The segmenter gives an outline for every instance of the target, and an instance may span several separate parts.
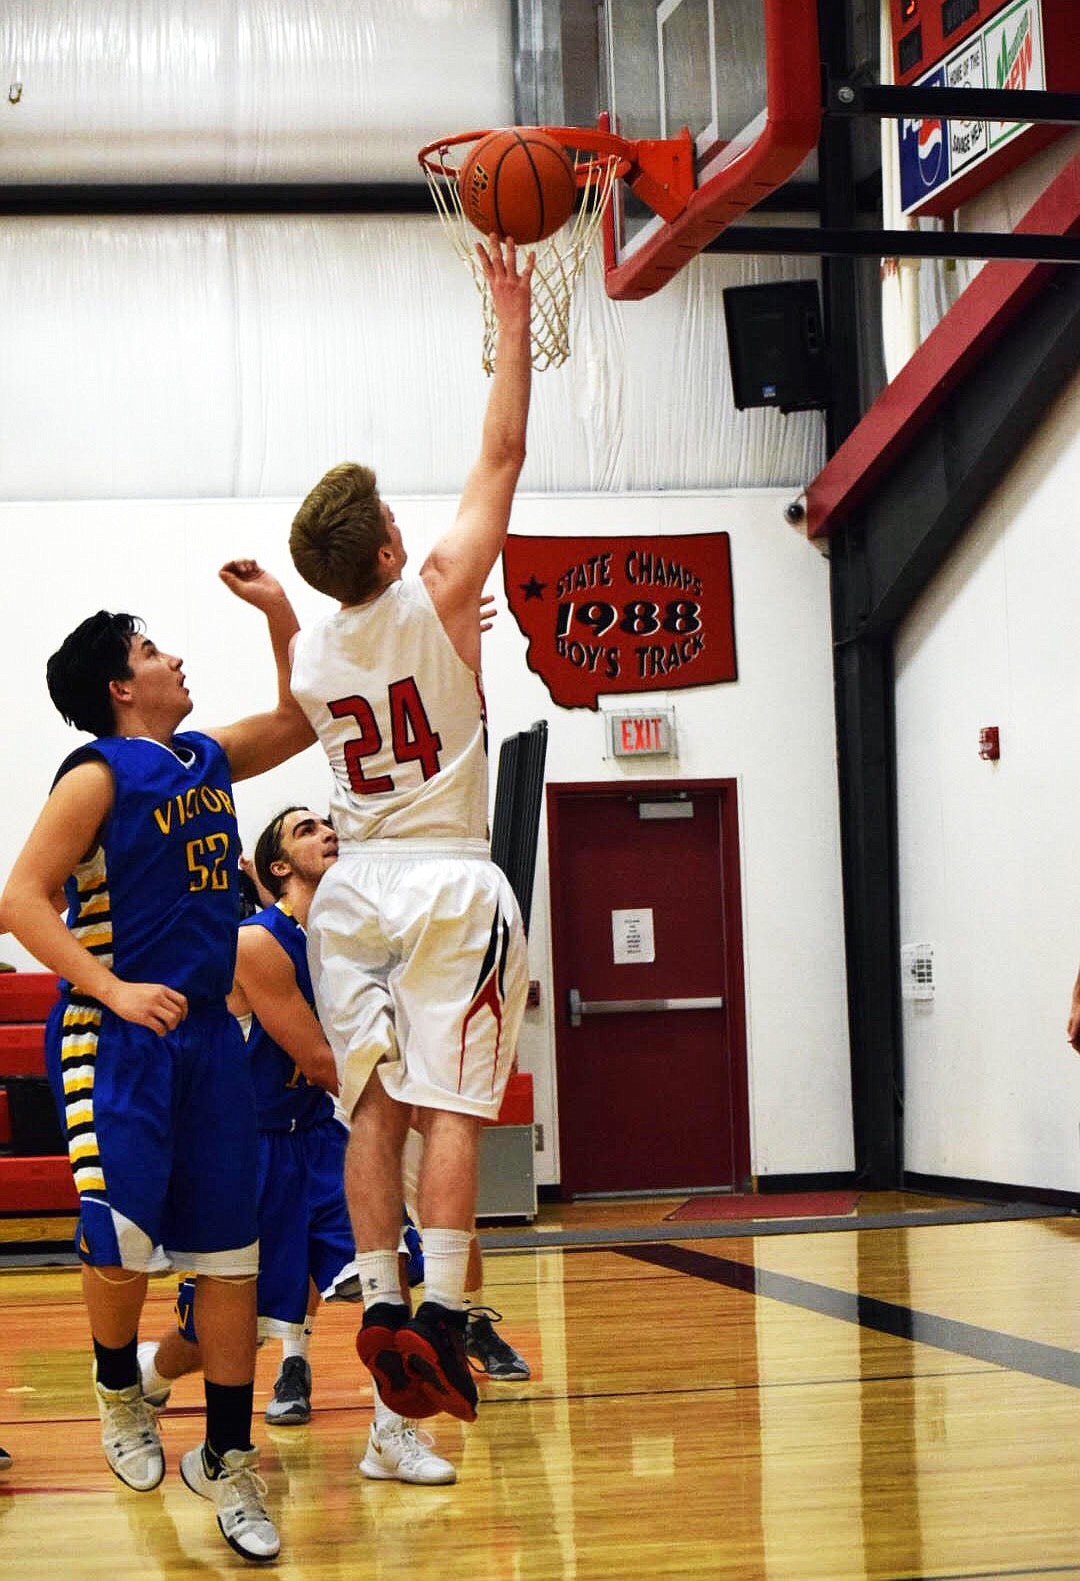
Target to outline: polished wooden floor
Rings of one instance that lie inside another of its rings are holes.
[[[535,1228],[573,1236],[573,1244],[537,1246],[537,1235],[487,1257],[487,1298],[505,1314],[504,1330],[534,1366],[530,1383],[482,1385],[481,1419],[469,1430],[442,1416],[433,1423],[437,1447],[460,1467],[456,1487],[421,1488],[365,1481],[356,1470],[370,1420],[370,1400],[352,1349],[355,1309],[334,1307],[321,1314],[312,1355],[315,1415],[307,1429],[256,1429],[283,1548],[276,1574],[319,1581],[546,1581],[550,1578],[725,1577],[748,1581],[845,1581],[849,1578],[1080,1576],[1080,1217],[885,1224],[865,1197],[859,1219],[809,1233],[710,1236],[693,1223],[674,1241],[670,1201],[547,1208]],[[0,1477],[0,1576],[31,1580],[231,1576],[251,1569],[223,1545],[209,1508],[179,1483],[177,1459],[200,1435],[200,1387],[185,1379],[161,1419],[169,1469],[161,1490],[141,1496],[122,1488],[103,1463],[89,1385],[87,1338],[74,1270],[0,1271],[0,1439],[15,1461]],[[158,1281],[148,1304],[143,1336],[169,1325],[171,1287]],[[260,1357],[256,1400],[262,1412],[278,1357],[273,1344]],[[635,1233],[654,1225],[657,1237],[589,1244],[604,1226]]]

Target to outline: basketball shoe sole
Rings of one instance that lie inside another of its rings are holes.
[[[455,1313],[434,1302],[424,1302],[414,1317],[396,1333],[396,1349],[405,1360],[409,1375],[422,1385],[427,1397],[428,1409],[422,1414],[430,1415],[443,1411],[467,1423],[476,1421],[478,1394],[465,1351],[465,1312]]]

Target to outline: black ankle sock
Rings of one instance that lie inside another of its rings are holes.
[[[128,1388],[139,1381],[136,1334],[128,1343],[118,1348],[107,1347],[97,1340],[93,1340],[98,1383],[103,1387],[113,1391]]]
[[[250,1432],[253,1408],[253,1382],[244,1385],[230,1386],[217,1384],[206,1380],[204,1384],[206,1401],[206,1440],[208,1456],[221,1458],[230,1450],[236,1448],[246,1450],[252,1447]]]

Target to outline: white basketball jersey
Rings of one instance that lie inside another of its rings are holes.
[[[334,783],[330,814],[341,842],[396,838],[426,840],[487,839],[487,751],[484,701],[480,678],[459,657],[444,629],[421,578],[393,582],[372,603],[338,611],[300,634],[294,647],[291,687],[329,757]]]

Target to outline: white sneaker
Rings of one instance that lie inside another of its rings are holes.
[[[280,1549],[280,1539],[262,1501],[267,1491],[265,1482],[257,1474],[259,1453],[256,1447],[248,1450],[232,1449],[225,1453],[214,1472],[207,1467],[204,1453],[205,1445],[200,1445],[183,1455],[180,1466],[182,1479],[193,1492],[216,1503],[218,1526],[231,1547],[243,1557],[255,1561],[266,1561],[276,1557]]]
[[[433,1441],[428,1434],[418,1432],[413,1422],[398,1417],[396,1423],[386,1425],[380,1430],[372,1423],[366,1452],[358,1467],[367,1478],[379,1480],[395,1480],[413,1484],[434,1485],[454,1483],[456,1479],[456,1468],[433,1451]]]
[[[153,1408],[159,1409],[165,1405],[171,1393],[171,1383],[162,1389],[148,1391],[145,1384],[148,1376],[153,1376],[156,1371],[155,1362],[158,1347],[155,1341],[140,1342],[137,1348],[137,1358],[143,1399]]]
[[[118,1478],[135,1491],[149,1491],[161,1484],[165,1469],[164,1456],[153,1409],[144,1401],[139,1383],[118,1391],[106,1389],[95,1382],[94,1388],[102,1425],[102,1442],[107,1462]]]
[[[5,1450],[0,1447],[0,1470],[7,1470],[12,1464],[12,1456]]]

